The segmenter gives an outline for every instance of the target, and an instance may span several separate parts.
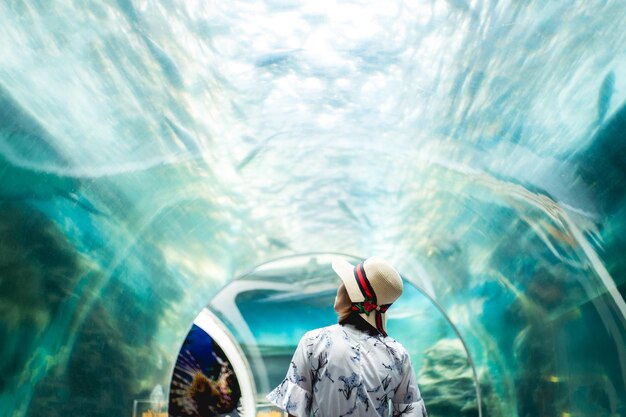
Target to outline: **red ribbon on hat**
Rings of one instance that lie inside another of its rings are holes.
[[[365,299],[363,302],[352,303],[352,310],[368,316],[372,311],[376,311],[376,327],[383,336],[388,336],[383,327],[382,316],[392,304],[377,305],[376,294],[367,277],[364,269],[363,262],[354,267],[355,278],[360,289]]]
[[[364,314],[369,315],[370,312],[375,310],[381,313],[385,313],[392,304],[387,304],[379,306],[374,303],[369,299],[362,302],[352,303],[352,311],[356,311]]]

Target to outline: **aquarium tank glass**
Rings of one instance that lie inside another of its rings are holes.
[[[0,415],[9,417],[148,416],[208,415],[279,416],[264,397],[282,378],[299,338],[308,330],[337,322],[331,305],[339,282],[329,265],[338,256],[354,263],[375,254],[388,259],[403,276],[405,295],[389,312],[389,333],[408,347],[430,417],[626,416],[626,8],[622,0],[564,2],[500,0],[316,0],[129,0],[77,1],[7,0],[0,2]]]

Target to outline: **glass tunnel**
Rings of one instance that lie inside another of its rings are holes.
[[[0,3],[0,416],[76,416],[281,416],[264,397],[283,377],[298,340],[308,330],[337,322],[331,305],[339,282],[329,265],[337,257],[356,262],[372,255],[384,256],[403,276],[405,293],[389,313],[389,333],[409,350],[429,416],[532,417],[625,416],[626,404],[626,10],[623,0],[563,2],[501,0],[313,1],[108,0],[99,2],[6,0]]]

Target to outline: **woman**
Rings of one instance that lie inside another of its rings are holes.
[[[343,260],[333,262],[332,267],[342,280],[336,296],[334,308],[339,317],[339,323],[307,332],[300,341],[292,359],[286,378],[267,397],[270,402],[289,413],[293,417],[341,417],[345,416],[364,417],[387,417],[391,406],[392,416],[427,417],[426,409],[419,390],[410,358],[405,348],[386,333],[386,311],[402,292],[402,281],[400,275],[389,263],[378,257],[372,257],[355,266]]]

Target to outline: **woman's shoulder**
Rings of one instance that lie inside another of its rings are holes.
[[[328,335],[336,333],[340,330],[340,326],[336,324],[318,328],[310,330],[305,333],[302,338],[304,339],[317,338],[324,335]]]
[[[398,349],[406,350],[402,343],[398,341],[394,338],[390,336],[385,336],[387,337],[383,337],[383,341],[384,339],[388,344],[392,344],[397,347],[398,347]]]
[[[379,336],[379,338],[388,349],[390,348],[392,352],[402,357],[405,356],[409,356],[408,351],[401,342],[397,341],[397,340],[390,336]]]
[[[312,346],[321,343],[328,347],[332,344],[332,342],[336,335],[341,331],[341,327],[336,324],[331,326],[322,327],[307,331],[301,338],[301,342],[308,346]]]

